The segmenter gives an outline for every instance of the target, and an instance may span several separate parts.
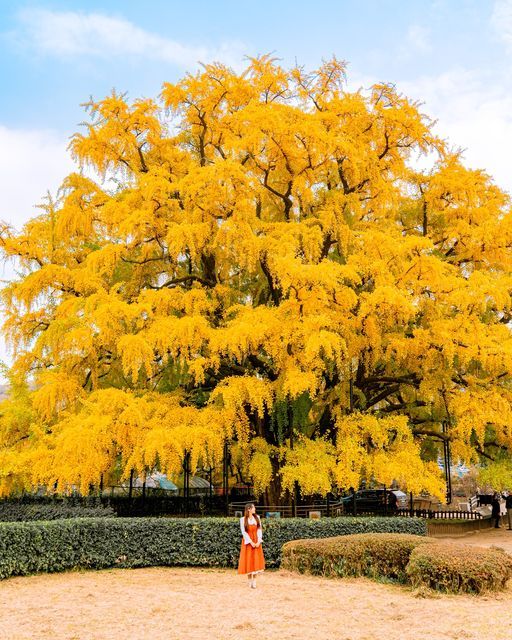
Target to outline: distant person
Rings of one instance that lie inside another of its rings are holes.
[[[495,492],[492,498],[491,505],[492,511],[491,516],[495,521],[495,528],[500,528],[500,514],[501,506],[499,496],[499,494]]]
[[[512,530],[512,495],[510,491],[508,491],[506,496],[505,503],[507,513],[508,525],[508,530]]]
[[[238,569],[238,574],[247,574],[250,588],[256,588],[256,574],[264,571],[265,567],[265,563],[262,545],[262,528],[260,519],[256,512],[255,504],[250,503],[245,506],[244,516],[240,517],[240,526],[243,539],[242,538]]]
[[[388,494],[388,510],[392,512],[393,512],[397,511],[398,503],[398,499],[396,495],[392,490]]]

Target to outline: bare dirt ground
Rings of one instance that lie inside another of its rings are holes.
[[[283,571],[268,571],[258,578],[257,590],[248,589],[245,578],[230,570],[175,568],[152,568],[133,570],[111,570],[17,577],[0,582],[0,639],[5,640],[44,639],[89,640],[190,640],[261,640],[266,639],[299,640],[503,640],[512,638],[512,588],[501,594],[489,596],[445,596],[425,599],[415,597],[409,589],[393,585],[380,584],[364,579],[334,580],[298,575]]]
[[[437,536],[435,537],[441,540],[451,541],[461,543],[486,547],[495,546],[500,547],[512,555],[512,531],[508,530],[507,525],[503,524],[498,530],[493,528],[479,532],[470,533],[464,536],[455,537]]]

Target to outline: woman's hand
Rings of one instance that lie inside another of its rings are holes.
[[[253,548],[255,548],[257,546],[252,540],[251,543],[250,543]]]

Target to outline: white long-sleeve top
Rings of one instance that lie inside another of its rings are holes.
[[[241,531],[245,544],[251,544],[252,541],[249,535],[245,530],[244,521],[244,517],[240,517],[240,525]],[[260,526],[257,530],[257,538],[258,542],[262,543],[262,527]],[[249,518],[248,523],[251,524],[256,524],[256,520],[253,518]]]

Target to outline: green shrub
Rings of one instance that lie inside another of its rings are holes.
[[[416,535],[375,533],[377,534],[357,534],[324,539],[291,541],[284,545],[281,568],[330,577],[365,576],[372,578],[385,578],[404,583],[407,579],[406,568],[412,551],[420,545],[433,544],[430,539]]]
[[[288,541],[302,539],[325,538],[362,533],[405,533],[426,536],[427,530],[425,521],[417,518],[369,517],[342,517],[338,518],[326,518],[318,520],[308,519],[289,519],[264,521],[265,549],[265,554],[267,565],[276,567],[280,565],[283,545]]]
[[[241,541],[238,519],[228,518],[177,519],[155,518],[96,518],[50,521],[0,523],[0,578],[39,572],[51,572],[79,568],[97,569],[110,567],[183,566],[233,567],[237,565]],[[291,519],[263,521],[265,558],[267,567],[278,567],[281,560],[281,547],[288,541],[301,538],[321,538],[345,534],[371,532],[405,532],[426,535],[426,526],[423,520],[406,518],[360,518],[342,517],[317,520]]]
[[[441,543],[417,547],[412,553],[407,569],[407,573],[412,584],[417,587],[425,587],[439,591],[455,593],[483,593],[489,591],[496,591],[504,589],[508,580],[512,575],[512,558],[501,549],[495,548],[481,548],[472,546],[470,550],[464,545]]]

